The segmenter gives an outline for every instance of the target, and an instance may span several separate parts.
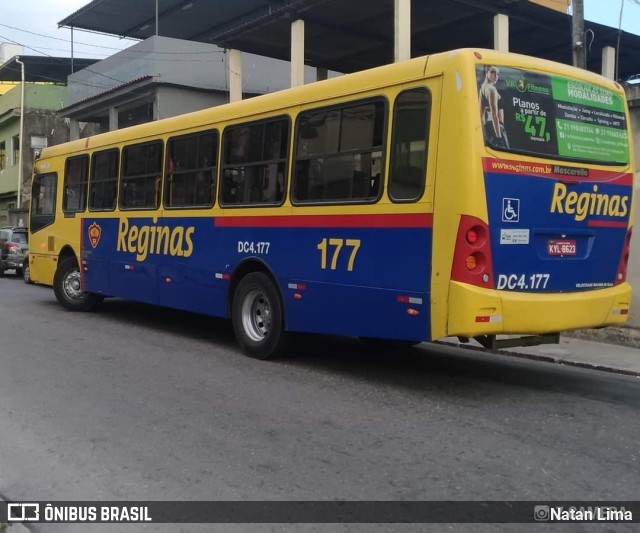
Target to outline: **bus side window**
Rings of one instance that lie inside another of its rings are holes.
[[[301,113],[298,119],[292,198],[294,202],[302,203],[323,202],[372,202],[378,198],[381,190],[382,158],[386,124],[386,106],[384,101],[376,99],[352,103],[347,106],[312,110]]]
[[[389,186],[389,195],[392,201],[402,202],[416,201],[422,196],[425,187],[431,101],[429,92],[424,87],[405,91],[399,94],[395,101],[391,154]]]
[[[57,175],[54,173],[35,175],[32,187],[30,218],[29,228],[31,232],[35,232],[51,224],[55,221],[56,203]]]
[[[101,211],[114,210],[116,203],[118,171],[119,159],[119,151],[115,149],[96,152],[92,155],[89,192],[89,209],[93,211]]]
[[[162,141],[150,142],[127,146],[123,149],[122,164],[122,176],[120,184],[120,207],[124,209],[154,209],[159,207],[159,194],[163,145]]]
[[[70,158],[66,160],[65,166],[63,206],[63,212],[68,213],[83,212],[86,208],[89,159],[88,154],[82,156]]]
[[[215,198],[215,183],[217,172],[218,131],[207,131],[169,139],[167,151],[167,161],[165,165],[165,192],[164,205],[169,208],[190,208],[194,207],[205,208],[213,206]]]
[[[288,118],[279,118],[228,127],[223,134],[223,147],[222,176],[220,196],[221,206],[272,205],[280,205],[284,200],[290,126]]]

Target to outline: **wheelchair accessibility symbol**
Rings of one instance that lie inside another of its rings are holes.
[[[514,222],[514,223],[519,221],[519,214],[520,200],[511,198],[503,198],[502,203],[502,221],[505,222]]]

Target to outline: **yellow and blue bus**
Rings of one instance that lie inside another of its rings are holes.
[[[35,164],[30,215],[30,275],[34,282],[53,286],[58,301],[68,310],[88,310],[108,296],[231,319],[239,344],[250,357],[267,358],[282,351],[290,331],[342,335],[396,344],[411,344],[448,337],[476,338],[486,346],[501,346],[498,335],[509,335],[509,344],[546,341],[565,330],[623,324],[627,319],[632,291],[626,279],[633,213],[633,165],[628,112],[623,89],[616,83],[589,72],[535,58],[486,50],[460,50],[424,57],[46,148]]]

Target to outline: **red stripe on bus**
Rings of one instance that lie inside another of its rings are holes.
[[[283,228],[414,228],[431,228],[433,224],[433,214],[381,214],[379,215],[323,215],[259,216],[231,216],[214,218],[215,227],[260,227]]]
[[[628,224],[627,222],[619,221],[602,221],[592,220],[588,222],[588,227],[599,227],[620,228],[626,228]]]

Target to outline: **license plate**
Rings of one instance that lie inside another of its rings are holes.
[[[576,256],[576,240],[549,240],[547,244],[547,250],[549,256]]]

